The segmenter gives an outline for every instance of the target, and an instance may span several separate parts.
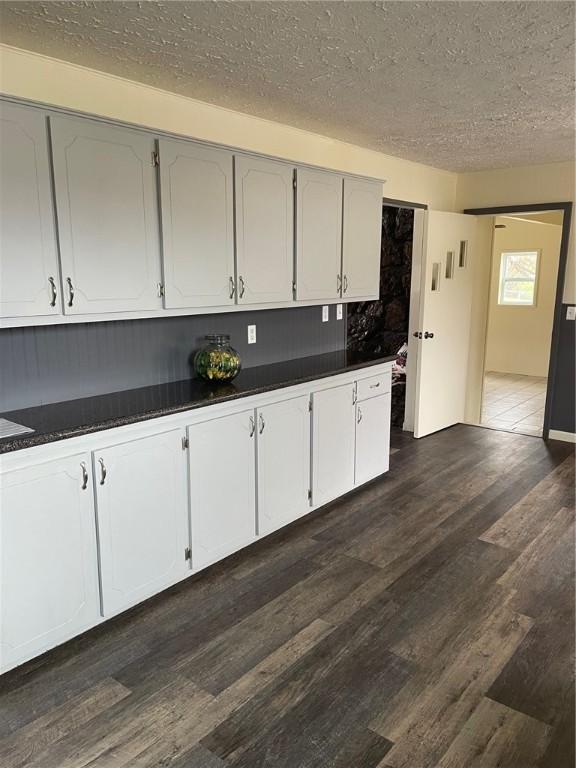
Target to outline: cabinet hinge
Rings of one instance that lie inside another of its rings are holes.
[[[297,185],[296,169],[293,172],[293,188],[296,189]]]
[[[164,297],[164,286],[162,283],[158,283],[158,295],[160,298]]]
[[[151,154],[151,164],[154,168],[159,166],[159,155],[157,151],[153,151]]]
[[[293,294],[296,294],[297,289],[296,282],[297,281],[293,281],[292,284],[292,288]]]
[[[186,547],[185,550],[185,559],[186,561],[191,560],[191,551],[190,547]]]
[[[309,412],[312,412],[313,408],[312,398],[310,398],[309,401],[309,406],[308,408]]]
[[[312,498],[312,492],[310,488],[308,491],[308,498],[311,502]]]
[[[188,437],[184,436],[183,438],[182,436],[182,450],[187,450],[189,447],[189,441]]]

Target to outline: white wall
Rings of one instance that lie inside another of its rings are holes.
[[[472,208],[522,204],[575,201],[575,193],[576,163],[566,162],[461,174],[458,176],[456,202],[457,210]],[[574,211],[573,214],[566,277],[564,287],[564,303],[576,304],[576,268]]]
[[[485,370],[544,377],[548,376],[548,371],[561,234],[561,226],[515,219],[508,217],[497,217],[494,223],[505,226],[494,231],[492,265],[485,366]],[[536,302],[534,306],[498,305],[500,263],[502,252],[511,250],[537,250],[541,251],[538,274]]]
[[[383,192],[387,197],[422,203],[439,210],[454,210],[457,174],[389,156],[340,141],[187,98],[92,70],[6,46],[0,46],[0,90],[3,94],[88,113],[213,142],[342,171],[387,179]]]

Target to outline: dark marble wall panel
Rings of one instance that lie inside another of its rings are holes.
[[[202,343],[204,335],[211,332],[230,333],[233,346],[241,353],[244,368],[345,349],[346,337],[345,320],[336,321],[336,306],[330,306],[330,320],[326,323],[321,322],[321,306],[217,314],[0,330],[0,412],[185,379],[191,375],[190,356]],[[247,324],[257,325],[257,344],[247,345]]]

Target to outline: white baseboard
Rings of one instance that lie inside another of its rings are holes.
[[[576,443],[576,434],[574,433],[556,430],[550,430],[548,438],[572,443]]]

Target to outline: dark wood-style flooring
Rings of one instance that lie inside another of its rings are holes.
[[[511,433],[459,426],[419,441],[396,433],[390,474],[76,640],[0,678],[0,765],[4,768],[94,768],[536,768],[574,768],[574,455],[570,445]]]

